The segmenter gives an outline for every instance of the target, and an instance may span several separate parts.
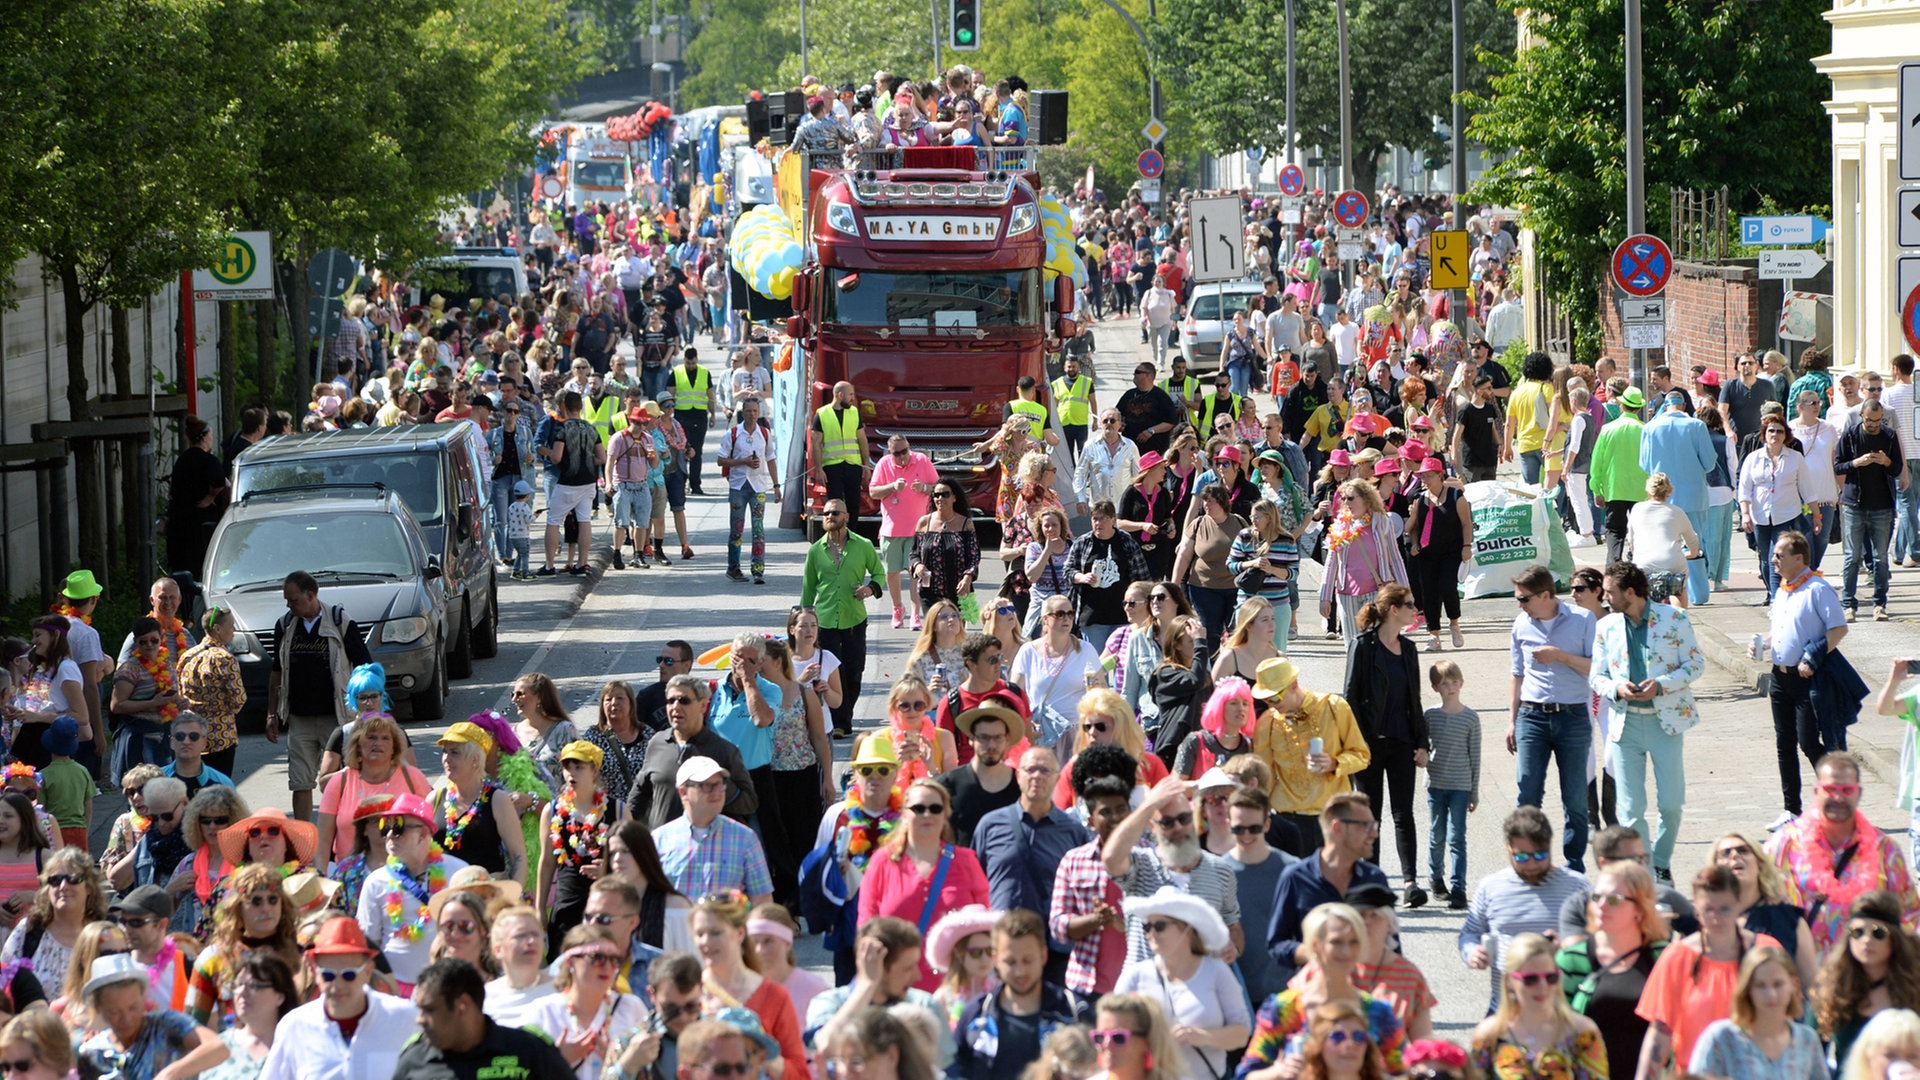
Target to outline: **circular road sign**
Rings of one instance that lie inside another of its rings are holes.
[[[540,184],[540,193],[542,198],[553,199],[560,198],[564,192],[564,185],[557,177],[549,175],[542,178]]]
[[[209,271],[215,280],[224,285],[234,286],[243,284],[253,275],[258,257],[252,246],[242,237],[230,234],[223,243],[220,257],[215,261]]]
[[[1164,170],[1164,158],[1158,150],[1150,148],[1141,152],[1137,160],[1138,169],[1140,174],[1143,178],[1152,179],[1160,177]]]
[[[1339,223],[1350,228],[1360,228],[1364,223],[1370,210],[1367,198],[1360,192],[1353,190],[1346,190],[1337,195],[1334,202],[1334,216]]]
[[[1901,323],[1903,332],[1910,347],[1920,351],[1920,286],[1917,286],[1903,301]]]
[[[1291,197],[1300,195],[1304,189],[1305,179],[1303,170],[1296,164],[1289,163],[1279,171],[1277,183],[1282,194]]]
[[[1616,286],[1631,296],[1644,297],[1656,295],[1664,289],[1672,273],[1673,257],[1667,245],[1657,237],[1645,233],[1627,237],[1614,251],[1610,263],[1611,274]]]

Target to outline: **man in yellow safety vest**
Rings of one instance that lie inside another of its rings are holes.
[[[1050,385],[1055,412],[1068,449],[1070,463],[1077,463],[1080,451],[1087,439],[1090,416],[1099,409],[1091,378],[1082,374],[1078,358],[1070,355],[1063,360],[1063,377],[1053,379]]]
[[[809,432],[812,480],[825,488],[824,501],[838,499],[851,509],[859,507],[868,468],[859,412],[852,383],[841,381],[833,387],[833,400],[817,410]]]
[[[696,495],[705,495],[701,481],[702,450],[711,419],[719,410],[710,373],[698,364],[698,349],[689,345],[683,352],[684,363],[672,371],[675,417],[685,432],[687,443],[687,476],[689,490]]]
[[[1037,441],[1043,440],[1051,446],[1059,439],[1048,430],[1048,410],[1038,399],[1038,384],[1032,375],[1022,375],[1016,384],[1016,397],[1005,404],[1005,419],[1017,414],[1028,417],[1031,421],[1030,436]]]
[[[1231,392],[1231,377],[1223,370],[1216,376],[1215,391],[1204,398],[1196,417],[1196,428],[1203,442],[1214,435],[1220,417],[1231,417],[1237,420],[1244,398]]]
[[[1183,356],[1171,359],[1171,375],[1158,385],[1191,416],[1197,417],[1201,404],[1201,383],[1199,379],[1188,375],[1187,363]]]

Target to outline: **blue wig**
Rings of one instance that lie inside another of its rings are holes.
[[[349,711],[358,716],[359,711],[357,700],[360,694],[378,691],[381,695],[381,710],[391,712],[392,704],[386,690],[386,678],[383,666],[377,662],[356,666],[350,674],[345,693],[345,703]]]

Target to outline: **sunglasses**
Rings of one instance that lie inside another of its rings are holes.
[[[79,875],[62,873],[55,873],[48,876],[45,880],[45,886],[52,888],[58,888],[71,885],[80,885],[85,883],[85,879]]]
[[[745,1063],[713,1063],[705,1066],[707,1072],[716,1077],[745,1077],[751,1075],[752,1067]]]
[[[604,913],[591,913],[583,916],[583,921],[590,924],[604,927],[611,926],[617,919],[631,917]]]
[[[1544,862],[1550,859],[1550,852],[1546,851],[1530,852],[1509,851],[1510,858],[1517,863]]]
[[[668,704],[687,706],[695,704],[694,698],[684,696],[670,696],[665,699]]]
[[[932,495],[933,500],[945,500],[953,498],[953,491],[937,490]]]
[[[141,788],[131,788],[123,789],[122,794],[124,798],[130,801],[135,797],[141,793]]]
[[[207,815],[200,818],[200,823],[203,828],[208,827],[223,827],[230,823],[230,816],[222,815]]]
[[[268,826],[253,826],[248,831],[249,839],[268,838],[276,838],[282,836],[282,829],[276,825]],[[382,819],[381,823],[383,828],[389,819]]]
[[[1088,721],[1082,723],[1081,727],[1083,731],[1091,733],[1105,733],[1112,727],[1108,721]]]
[[[895,770],[892,766],[876,765],[864,765],[858,767],[859,774],[863,777],[873,777],[886,778],[892,776]]]
[[[1147,932],[1156,934],[1164,932],[1170,928],[1179,925],[1175,920],[1167,919],[1155,919],[1145,923],[1144,928]]]
[[[946,807],[941,804],[915,804],[905,808],[917,816],[938,816],[946,813]]]
[[[1137,599],[1125,599],[1123,602],[1123,608],[1130,608],[1142,605],[1145,602]]]
[[[583,958],[593,967],[610,969],[616,968],[620,965],[622,958],[614,953],[598,951],[585,954]]]
[[[1635,898],[1629,895],[1617,893],[1594,894],[1593,901],[1609,908],[1625,904],[1635,903]]]
[[[147,916],[134,917],[121,915],[111,917],[113,922],[125,929],[141,929],[155,922],[159,921],[157,917]]]
[[[1824,783],[1817,785],[1817,790],[1824,795],[1840,798],[1852,798],[1858,796],[1862,790],[1860,784],[1846,784]]]
[[[666,1023],[671,1023],[683,1016],[698,1016],[701,1008],[698,1003],[677,1004],[666,1002],[657,1002],[655,1007],[660,1019]]]
[[[845,511],[831,510],[824,512],[823,516],[830,519],[846,517],[847,515]]]
[[[1190,826],[1195,818],[1190,811],[1175,815],[1159,817],[1155,819],[1157,825],[1164,829]]]
[[[1717,859],[1742,859],[1752,857],[1753,853],[1750,848],[1742,845],[1735,845],[1719,849],[1715,853]]]
[[[677,657],[662,654],[654,657],[656,664],[663,665],[671,664],[676,665],[683,662]]]
[[[417,827],[424,828],[421,823],[404,818],[383,818],[378,819],[376,826],[379,833],[388,837],[397,837],[404,836],[409,830]]]
[[[1851,927],[1848,934],[1849,940],[1856,941],[1869,938],[1875,941],[1886,941],[1890,936],[1890,930],[1884,925],[1874,924],[1876,925],[1859,925]]]
[[[349,984],[355,982],[360,976],[366,965],[364,964],[348,969],[335,969],[322,967],[317,970],[323,982],[330,983],[339,980]]]
[[[1358,1044],[1367,1044],[1372,1041],[1370,1036],[1367,1032],[1341,1030],[1337,1029],[1328,1033],[1326,1037],[1326,1043],[1337,1046],[1350,1042]],[[1549,976],[1539,976],[1544,979]]]
[[[925,712],[930,706],[930,702],[923,700],[916,700],[914,701],[903,701],[899,703],[898,708],[904,712]]]
[[[1259,835],[1265,832],[1266,826],[1259,824],[1248,824],[1244,825],[1234,825],[1230,827],[1230,832],[1236,836],[1250,836]]]
[[[1558,982],[1561,976],[1558,972],[1545,973],[1527,972],[1509,972],[1509,978],[1527,988],[1532,988]]]
[[[991,947],[985,946],[968,947],[965,951],[967,958],[972,959],[983,959],[989,957],[992,953]]]
[[[18,1060],[0,1060],[0,1069],[9,1074],[24,1074],[30,1072],[37,1062],[32,1058]]]
[[[1126,1029],[1103,1029],[1090,1032],[1090,1038],[1096,1047],[1111,1049],[1120,1049],[1126,1047],[1135,1037],[1144,1037],[1144,1034]]]
[[[200,741],[205,735],[200,732],[176,731],[171,733],[171,741],[178,743],[190,743]]]
[[[249,906],[257,908],[264,907],[278,907],[282,902],[282,894],[274,893],[257,893],[248,896],[246,901]]]
[[[1541,594],[1535,593],[1530,593],[1526,594],[1516,594],[1515,599],[1516,603],[1523,605],[1529,602]]]

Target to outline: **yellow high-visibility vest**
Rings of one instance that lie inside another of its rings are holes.
[[[620,394],[608,393],[597,406],[589,400],[582,400],[582,418],[591,422],[598,432],[604,445],[610,438],[613,427],[613,421],[621,403]]]
[[[1203,398],[1198,428],[1204,437],[1213,435],[1216,409],[1220,399],[1220,392],[1216,391]],[[1241,397],[1230,393],[1226,395],[1229,401],[1229,414],[1237,418],[1241,403]]]
[[[845,410],[845,416],[850,418],[844,428],[834,406],[830,403],[815,412],[823,434],[820,465],[844,464],[862,464],[860,421],[857,406]]]
[[[1028,416],[1031,421],[1031,436],[1036,439],[1041,438],[1045,430],[1047,418],[1047,409],[1037,401],[1031,401],[1021,398],[1015,398],[1006,404],[1011,414]]]
[[[1072,384],[1068,384],[1064,376],[1053,380],[1051,386],[1057,414],[1062,425],[1086,425],[1089,421],[1089,401],[1092,382],[1087,375],[1079,375]]]
[[[686,375],[685,366],[673,367],[673,376],[675,392],[675,411],[706,411],[710,396],[710,373],[703,367],[696,367],[696,377],[690,380]]]

